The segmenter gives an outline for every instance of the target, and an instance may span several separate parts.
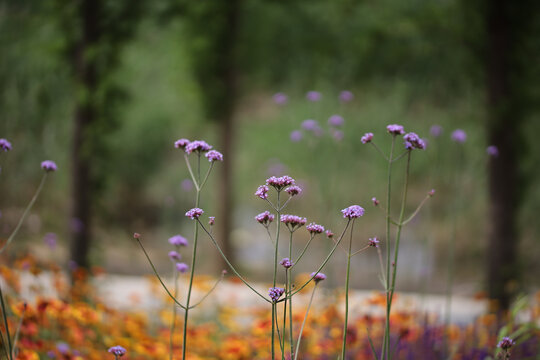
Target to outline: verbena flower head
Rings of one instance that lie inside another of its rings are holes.
[[[326,236],[330,239],[334,237],[334,233],[330,230],[326,230]]]
[[[328,124],[331,126],[336,127],[340,127],[344,125],[344,119],[342,116],[338,115],[332,115],[328,120]]]
[[[188,246],[188,241],[183,236],[179,235],[176,235],[169,238],[168,241],[171,245],[178,246]]]
[[[430,134],[434,137],[439,137],[442,133],[443,130],[441,126],[439,125],[432,125],[430,129]]]
[[[325,229],[324,228],[322,225],[319,225],[315,223],[310,223],[310,224],[306,226],[306,228],[309,232],[309,233],[313,235],[323,233]]]
[[[428,194],[430,197],[434,196],[434,195],[436,191],[435,189],[431,189],[428,193]]]
[[[274,221],[275,216],[268,211],[264,211],[266,212],[261,213],[256,216],[255,217],[256,221],[265,226],[267,226],[272,222]]]
[[[372,140],[374,136],[374,134],[370,132],[369,133],[365,133],[361,138],[361,142],[364,144],[370,143]]]
[[[465,131],[461,129],[456,129],[456,130],[452,132],[451,137],[452,140],[458,143],[463,143],[466,141],[467,137],[467,135]]]
[[[273,287],[271,289],[270,287],[268,294],[270,298],[273,302],[277,302],[284,292],[284,290],[283,288]]]
[[[314,132],[318,131],[320,128],[320,127],[317,121],[312,119],[307,119],[302,122],[301,126],[304,130]]]
[[[54,161],[46,160],[41,163],[41,168],[47,172],[52,172],[57,171],[57,166],[55,162]]]
[[[215,150],[209,150],[205,155],[205,157],[210,161],[208,162],[223,161],[223,155],[219,152]]]
[[[56,344],[56,348],[61,354],[66,355],[70,350],[70,349],[69,345],[63,342],[60,342]]]
[[[391,124],[386,127],[387,128],[387,132],[394,135],[400,135],[404,134],[404,130],[403,126],[395,124]]]
[[[7,140],[3,138],[1,139],[0,140],[0,150],[2,150],[6,152],[11,150],[12,148],[12,147],[11,143]]]
[[[210,216],[209,219],[208,224],[209,226],[213,226],[215,223],[215,218],[214,216]]]
[[[126,349],[121,346],[117,346],[114,346],[108,349],[108,352],[118,357],[121,357],[125,355],[127,351],[126,350]]]
[[[189,266],[187,264],[183,263],[176,263],[175,267],[178,272],[183,273],[187,272],[189,268]]]
[[[298,142],[302,140],[303,136],[302,132],[298,130],[295,130],[290,133],[290,140],[293,142]]]
[[[268,194],[269,188],[267,185],[260,185],[255,193],[255,195],[262,199],[266,199],[268,198]]]
[[[176,251],[173,250],[168,253],[168,257],[173,261],[179,261],[181,259],[181,255]]]
[[[295,196],[301,194],[302,190],[299,186],[294,185],[286,188],[285,191],[286,192],[291,196]]]
[[[340,130],[334,130],[332,133],[332,137],[337,141],[342,141],[344,137],[344,132]]]
[[[192,209],[186,212],[185,216],[191,218],[192,220],[194,219],[198,219],[204,212],[202,209],[198,208],[192,208]]]
[[[309,91],[308,93],[307,91],[306,98],[307,100],[313,102],[317,102],[321,100],[322,96],[322,95],[320,92],[316,91]]]
[[[287,269],[293,266],[292,265],[292,264],[289,258],[284,258],[280,261],[280,265],[281,265],[285,268]]]
[[[358,218],[364,215],[364,208],[358,205],[353,205],[340,211],[342,212],[344,218],[353,219]]]
[[[354,98],[354,96],[352,92],[347,90],[343,90],[345,91],[341,91],[339,95],[339,99],[342,103],[346,103],[352,101]]]
[[[499,153],[499,151],[497,147],[493,145],[489,146],[488,146],[486,150],[487,154],[492,157],[498,157]]]
[[[196,140],[192,142],[191,142],[185,146],[185,149],[184,149],[187,154],[190,154],[195,151],[195,152],[200,153],[207,152],[212,149],[212,146],[202,140]]]
[[[314,283],[319,283],[319,282],[327,279],[326,275],[322,273],[318,273],[314,272],[309,275],[312,277],[314,278],[312,279],[316,282]]]
[[[185,150],[186,146],[191,142],[188,139],[182,138],[178,140],[174,143],[175,148]]]
[[[410,150],[415,149],[425,149],[426,146],[424,141],[415,133],[414,132],[410,132],[410,133],[405,134],[403,138],[405,142],[405,147]]]
[[[274,187],[277,191],[281,191],[282,190],[286,187],[295,184],[295,180],[289,176],[285,175],[280,177],[272,176],[266,180],[266,185]]]
[[[497,347],[502,348],[500,349],[507,350],[511,348],[511,347],[515,345],[515,341],[509,337],[503,337],[501,341],[498,343]]]
[[[43,239],[43,240],[48,247],[52,249],[56,248],[57,240],[58,239],[56,234],[49,232],[51,233],[46,233]]]
[[[374,206],[378,206],[380,202],[375,196],[374,198],[373,196],[372,201],[374,205]]]
[[[274,102],[278,105],[284,105],[288,102],[288,98],[286,94],[280,92],[275,94],[274,93],[273,98]]]
[[[378,237],[373,237],[375,238],[369,238],[368,244],[370,247],[374,247],[378,248],[379,246],[380,241],[376,238]]]
[[[290,215],[284,214],[282,215],[281,216],[280,221],[285,224],[290,231],[294,231],[306,224],[306,218],[304,218],[294,215]]]

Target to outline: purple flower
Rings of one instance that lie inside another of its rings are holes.
[[[58,342],[60,343],[57,343],[56,347],[59,352],[64,355],[68,353],[70,349],[69,345],[63,342]]]
[[[430,197],[434,196],[435,192],[436,192],[435,189],[431,189],[428,193],[428,194]]]
[[[283,266],[284,268],[288,269],[288,268],[292,267],[292,264],[289,258],[283,258],[280,262],[279,264]]]
[[[498,157],[499,155],[499,151],[497,147],[493,145],[489,146],[488,146],[486,150],[487,154],[492,157]]]
[[[50,350],[47,352],[47,356],[52,359],[56,358],[56,353],[55,355],[54,351]]]
[[[301,194],[302,190],[299,186],[293,185],[288,187],[285,190],[291,197],[294,196]]]
[[[361,206],[357,205],[353,205],[340,211],[342,212],[344,218],[353,219],[358,218],[364,215],[364,210]]]
[[[465,131],[461,129],[456,129],[453,133],[452,131],[451,138],[452,140],[458,143],[463,143],[466,141],[467,135]]]
[[[181,259],[181,255],[176,251],[173,250],[168,253],[168,257],[173,261],[179,261]]]
[[[174,143],[175,148],[185,150],[186,146],[191,142],[187,139],[183,138],[178,140]]]
[[[280,221],[286,225],[287,227],[291,232],[296,230],[302,226],[306,224],[306,218],[304,218],[294,215],[290,215],[284,214],[280,216]]]
[[[317,102],[321,100],[322,96],[322,95],[320,92],[316,91],[309,91],[308,93],[307,91],[306,98],[307,100],[313,102]]]
[[[211,162],[219,161],[223,161],[223,155],[219,152],[215,150],[209,150],[205,155],[206,158]]]
[[[176,263],[175,267],[178,272],[183,273],[187,272],[189,268],[189,266],[187,264],[183,263]]]
[[[183,236],[179,235],[176,235],[169,238],[168,241],[171,245],[178,246],[188,246],[188,241]]]
[[[388,133],[395,135],[400,135],[404,134],[404,130],[403,126],[395,124],[391,124],[393,125],[388,125],[387,128]]]
[[[11,143],[7,140],[3,138],[1,139],[0,140],[0,150],[2,150],[6,152],[11,150],[12,148],[12,147]]]
[[[295,130],[290,133],[290,140],[293,142],[297,142],[301,141],[303,136],[302,132],[298,130]]]
[[[285,105],[288,101],[288,96],[283,93],[279,92],[275,94],[274,93],[273,98],[274,102],[278,105]]]
[[[309,275],[314,279],[315,283],[319,283],[319,282],[327,279],[326,275],[322,273],[318,273],[314,272]]]
[[[339,96],[339,100],[343,103],[346,103],[352,101],[354,98],[353,92],[346,90],[343,91],[342,90]]]
[[[43,240],[44,240],[45,244],[50,248],[53,249],[56,247],[57,241],[57,235],[54,233],[46,233]]]
[[[255,217],[256,221],[263,225],[267,227],[270,223],[274,221],[275,216],[268,211],[266,211],[264,212],[259,214]]]
[[[369,238],[368,245],[368,246],[373,247],[374,247],[378,248],[379,246],[380,241],[376,238],[378,237],[373,237],[375,238]]]
[[[332,134],[333,138],[337,141],[342,141],[344,137],[344,132],[340,130],[334,130]]]
[[[340,127],[344,125],[344,120],[342,116],[338,115],[332,115],[328,120],[328,124],[331,126],[336,127]]]
[[[47,172],[52,172],[57,171],[57,166],[55,162],[48,160],[41,162],[41,168],[45,170]]]
[[[405,142],[405,147],[410,150],[415,149],[425,149],[425,143],[416,133],[412,132],[405,134],[403,138]]]
[[[515,345],[515,341],[513,340],[509,337],[503,337],[501,341],[498,343],[497,347],[502,348],[500,349],[507,350],[511,348],[511,347]]]
[[[283,288],[273,287],[269,289],[268,294],[270,298],[273,302],[277,302],[284,292],[284,290]]]
[[[379,205],[380,201],[375,197],[374,198],[373,196],[372,201],[375,206]]]
[[[185,216],[191,218],[192,220],[197,219],[205,212],[202,209],[198,208],[193,208],[186,212]]]
[[[430,134],[434,137],[438,137],[442,134],[443,130],[443,128],[439,125],[432,125],[430,129]]]
[[[271,186],[273,186],[277,191],[281,191],[282,190],[286,187],[295,184],[295,180],[289,176],[285,175],[280,177],[272,176],[266,180],[266,185]]]
[[[366,144],[371,142],[374,136],[374,134],[369,132],[370,133],[365,133],[361,138],[361,142],[364,144]]]
[[[310,223],[310,224],[306,226],[306,228],[309,232],[309,233],[313,235],[323,233],[325,229],[324,228],[322,225],[319,225],[315,223]]]
[[[318,131],[320,128],[320,127],[317,121],[312,119],[307,119],[302,122],[301,126],[304,130],[314,132]]]
[[[260,185],[255,193],[255,195],[261,198],[262,199],[266,199],[268,198],[268,194],[269,188],[267,185]]]
[[[330,230],[326,230],[326,236],[330,239],[334,237],[334,233]]]
[[[209,219],[208,224],[209,226],[213,226],[215,223],[215,218],[214,216],[210,216]]]
[[[126,353],[126,349],[121,346],[117,346],[114,346],[108,349],[108,352],[116,356],[117,357],[121,357],[125,355]]]
[[[186,145],[184,149],[187,154],[191,154],[194,150],[195,151],[199,153],[203,152],[207,152],[212,149],[212,146],[201,140],[196,140],[192,142],[191,142]]]

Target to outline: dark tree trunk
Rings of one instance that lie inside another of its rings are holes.
[[[84,0],[80,2],[79,15],[82,27],[80,39],[76,45],[73,63],[76,86],[78,96],[75,111],[74,120],[72,158],[72,208],[70,228],[71,238],[71,258],[78,266],[89,267],[88,257],[91,241],[92,197],[93,191],[92,170],[88,139],[89,129],[96,120],[98,114],[93,100],[98,81],[96,64],[89,52],[97,45],[100,35],[100,29],[98,28],[101,0]]]

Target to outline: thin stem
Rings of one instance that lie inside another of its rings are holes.
[[[278,254],[279,241],[280,229],[280,222],[281,224],[280,217],[280,191],[277,191],[276,212],[276,218],[277,222],[276,227],[277,227],[276,232],[276,238],[274,246],[274,264],[273,283],[273,287],[276,287],[277,270],[278,258],[277,260]],[[274,322],[277,320],[275,316],[276,316],[276,311],[272,311],[272,318],[271,341],[271,355],[273,360],[275,359],[275,326]]]
[[[284,360],[285,358],[285,350],[284,352],[285,344],[285,331],[286,327],[287,309],[287,305],[288,305],[287,301],[284,301],[283,312],[283,335],[281,338],[280,344],[281,348],[281,358]],[[289,269],[285,269],[286,278],[285,281],[285,294],[287,295],[289,291]]]
[[[405,220],[403,222],[402,221],[400,225],[403,226],[407,225],[418,213],[421,209],[425,203],[430,197],[430,195],[427,195],[418,206],[414,212]]]
[[[343,335],[341,359],[345,360],[346,348],[346,343],[348,322],[349,300],[349,291],[350,271],[350,267],[352,255],[352,240],[353,238],[354,220],[351,225],[349,244],[347,258],[346,282],[345,285],[345,313]]]
[[[385,160],[389,161],[388,157],[384,154],[381,150],[374,142],[370,142],[371,145],[382,155]]]
[[[273,303],[272,312],[276,314],[275,319],[276,317],[276,330],[279,346],[280,344],[281,353],[284,354],[284,344],[282,344],[282,338],[284,343],[284,333],[282,337],[277,320],[277,304],[275,303]]]
[[[382,253],[379,247],[377,247],[377,251],[380,265],[381,271],[381,275],[383,278],[383,283],[386,284],[386,278],[384,270],[383,260],[382,257]]]
[[[399,160],[409,153],[410,151],[411,150],[406,150],[394,159],[393,158],[392,162],[395,162]]]
[[[8,346],[6,345],[6,341],[4,337],[4,335],[0,330],[0,339],[2,343],[1,342],[1,346],[4,352],[6,359],[10,359],[10,356],[8,352]]]
[[[49,173],[45,172],[37,189],[34,195],[24,211],[16,227],[9,237],[5,244],[0,248],[0,255],[4,251],[7,246],[11,243],[18,232],[28,214],[30,210],[33,206],[37,199],[45,183],[48,174]]]
[[[268,226],[265,226],[265,228],[269,237],[269,238],[271,241],[274,246],[274,239],[272,237]]]
[[[18,323],[15,334],[13,344],[12,354],[12,358],[16,358],[17,348],[17,344],[20,332],[24,318],[24,316],[26,312],[26,309],[27,307],[25,302],[23,309],[23,313],[22,311],[21,317]]]
[[[315,236],[312,233],[309,240],[303,249],[296,261],[294,261],[291,268],[295,266],[300,260],[305,253],[310,244]],[[289,255],[290,257],[292,256],[291,251]],[[292,234],[291,232],[291,236],[292,238]],[[291,260],[292,262],[292,259]]]
[[[283,210],[292,198],[292,196],[290,196],[280,208],[279,206],[279,211]]]
[[[294,355],[294,360],[297,360],[298,355],[303,331],[306,323],[307,319],[313,300],[316,288],[317,288],[318,283],[316,282],[312,292],[304,318],[301,326],[296,345],[296,349]]]
[[[351,254],[351,257],[356,255],[366,250],[370,247],[370,245],[366,245],[366,246],[358,250]]]
[[[290,359],[292,359],[294,355],[294,350],[293,329],[292,306],[292,295],[289,298],[289,338],[291,350]],[[289,295],[292,290],[292,267],[286,270],[289,274],[287,283],[287,292]],[[289,259],[293,258],[292,257],[292,244],[293,234],[291,231],[289,241]],[[309,241],[308,244],[309,246]]]
[[[202,190],[202,189],[206,183],[210,173],[211,173],[212,170],[214,165],[214,162],[212,161],[208,169],[204,178],[204,179],[200,185],[200,190]]]
[[[0,299],[4,324],[4,326],[6,330],[6,335],[8,344],[9,356],[10,359],[13,359],[12,354],[13,348],[12,346],[10,334],[8,322],[6,309],[5,306],[3,292],[1,286],[0,287]]]
[[[222,273],[222,274],[214,284],[212,288],[197,302],[194,305],[190,306],[190,309],[192,309],[196,307],[202,303],[217,287],[219,284],[224,278],[225,273]]]
[[[200,190],[199,185],[195,177],[190,164],[189,159],[187,154],[184,154],[184,158],[188,169],[192,180],[195,186],[197,191],[199,191]]]
[[[176,305],[174,302],[172,305],[172,319],[170,328],[169,349],[169,359],[172,360],[173,358],[173,341],[174,333],[176,325],[176,315],[177,317]],[[173,262],[174,284],[174,297],[176,298],[178,295],[178,279],[179,273],[176,269],[175,265]]]

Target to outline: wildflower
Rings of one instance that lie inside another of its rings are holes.
[[[255,218],[259,223],[265,226],[268,226],[274,219],[275,218],[273,214],[272,215],[269,211],[265,211],[265,212],[258,214]]]
[[[191,142],[186,145],[184,149],[187,154],[191,154],[194,150],[195,151],[199,153],[203,152],[207,152],[212,149],[212,146],[201,140],[196,140],[192,142]]]
[[[299,186],[293,185],[294,186],[290,186],[284,190],[291,196],[295,196],[301,194],[302,190]]]
[[[267,185],[260,185],[255,193],[255,195],[261,198],[262,199],[266,199],[268,198],[268,194],[269,188]]]
[[[171,260],[176,262],[177,261],[181,259],[181,255],[176,251],[173,250],[168,253],[168,256]]]
[[[428,194],[430,197],[434,196],[435,192],[435,189],[431,189],[428,193]]]
[[[303,136],[302,132],[298,130],[295,130],[290,133],[290,140],[293,142],[297,142],[301,141],[301,140]]]
[[[339,141],[343,140],[344,136],[344,132],[340,130],[334,130],[332,134],[333,138],[337,141]]]
[[[440,125],[433,125],[430,129],[430,134],[434,137],[439,137],[442,133],[443,129],[442,128]]]
[[[281,215],[280,221],[284,223],[290,231],[294,231],[302,226],[306,224],[306,218],[303,218],[295,215],[291,215],[283,214],[285,215]]]
[[[178,246],[188,246],[188,241],[183,236],[179,235],[176,235],[168,239],[168,241],[171,245]]]
[[[115,346],[114,346],[108,349],[108,352],[114,354],[116,358],[117,357],[121,357],[125,355],[126,353],[126,349],[121,346],[117,346],[119,345]]]
[[[55,162],[54,161],[46,160],[41,163],[41,168],[45,170],[47,172],[51,172],[57,171],[57,166]]]
[[[284,292],[284,290],[283,288],[273,287],[271,288],[270,288],[268,293],[270,298],[273,302],[277,302]]]
[[[452,131],[451,138],[452,140],[458,143],[463,143],[466,141],[467,135],[465,131],[461,129],[456,129],[453,133]]]
[[[307,100],[313,102],[317,102],[321,100],[322,96],[322,95],[320,92],[316,91],[309,91],[308,93],[307,91],[306,98]]]
[[[198,208],[192,208],[192,209],[186,212],[185,216],[191,218],[192,220],[194,219],[198,219],[204,212],[202,209]]]
[[[331,239],[332,238],[334,237],[334,233],[330,230],[326,230],[326,236]]]
[[[395,124],[391,124],[393,125],[388,125],[387,128],[388,133],[395,135],[400,135],[404,134],[404,130],[403,126]]]
[[[205,155],[205,157],[210,161],[208,162],[223,161],[223,155],[219,152],[215,150],[209,150]]]
[[[320,128],[320,127],[317,121],[312,119],[307,119],[302,122],[301,126],[304,130],[314,132],[318,131]]]
[[[364,210],[361,206],[357,205],[353,205],[340,211],[342,212],[344,218],[352,219],[357,218],[358,218],[364,215]]]
[[[189,268],[187,264],[183,263],[176,263],[175,267],[178,272],[183,273],[187,272]]]
[[[213,226],[215,223],[215,218],[214,216],[210,216],[209,219],[208,224],[209,226]]]
[[[274,102],[278,105],[285,105],[288,101],[288,96],[283,93],[280,92],[275,94],[274,93],[273,98]]]
[[[0,150],[2,150],[6,152],[11,150],[12,148],[12,147],[11,143],[7,140],[3,138],[1,139],[0,140]]]
[[[339,100],[343,103],[346,103],[352,101],[354,98],[353,92],[346,90],[343,91],[342,90],[339,96]]]
[[[57,235],[54,233],[46,233],[43,240],[44,240],[45,244],[50,248],[53,249],[56,247],[57,241]]]
[[[178,140],[174,143],[175,148],[176,148],[180,149],[185,150],[186,146],[191,142],[187,139],[183,138]]]
[[[142,236],[140,234],[135,232],[133,236],[135,239],[138,239]]]
[[[310,224],[306,226],[306,228],[309,232],[309,233],[313,235],[315,234],[319,234],[324,232],[324,227],[315,223],[310,223]]]
[[[372,201],[374,205],[374,206],[378,206],[380,202],[375,196],[374,198],[373,196]]]
[[[498,157],[499,153],[499,151],[497,147],[493,145],[489,146],[488,146],[486,150],[487,154],[492,157]]]
[[[507,350],[511,348],[511,347],[515,345],[515,341],[513,340],[509,337],[503,337],[501,341],[498,343],[497,347],[502,348],[500,349]]]
[[[321,281],[326,280],[326,275],[322,273],[318,273],[314,272],[309,275],[314,278],[312,279],[317,283]]]
[[[373,237],[375,238],[369,238],[368,245],[368,246],[373,247],[374,247],[378,248],[379,246],[380,241],[376,238],[378,237]]]
[[[70,349],[69,345],[63,342],[58,342],[60,343],[57,343],[56,347],[59,352],[64,355],[68,353]]]
[[[339,127],[340,127],[344,125],[344,120],[342,116],[338,115],[333,115],[328,119],[328,123],[330,126]]]
[[[361,138],[361,142],[364,144],[370,143],[372,140],[374,136],[374,134],[369,132],[369,133],[364,134]]]
[[[277,191],[281,191],[282,190],[286,187],[295,184],[295,180],[289,176],[285,175],[284,176],[278,177],[272,176],[266,180],[266,185],[273,186]]]
[[[292,264],[289,258],[283,258],[280,262],[279,264],[283,266],[284,268],[288,269],[288,268],[292,267]]]
[[[405,145],[406,149],[412,150],[413,149],[425,149],[425,143],[415,132],[411,132],[404,135]]]

